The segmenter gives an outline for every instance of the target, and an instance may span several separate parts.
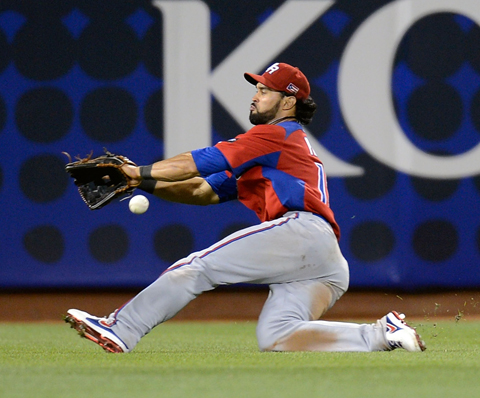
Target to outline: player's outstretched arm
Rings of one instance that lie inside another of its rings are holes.
[[[200,177],[196,177],[185,181],[173,182],[169,182],[157,181],[153,193],[154,195],[162,199],[174,202],[187,204],[200,205],[218,204],[220,200],[217,194],[213,190],[206,180]]]
[[[148,166],[141,166],[139,167],[127,164],[122,167],[123,171],[130,177],[129,185],[134,186],[139,185],[143,179],[151,179],[159,181],[169,182],[184,181],[200,175],[197,169],[196,165],[190,152],[187,152],[168,159],[160,161]]]
[[[205,179],[199,177],[199,173],[191,153],[187,152],[168,159],[157,162],[149,166],[140,166],[126,165],[122,168],[130,178],[129,183],[130,186],[138,186],[162,199],[174,202],[199,205],[206,205],[219,203],[220,199]],[[144,189],[146,181],[149,189]]]

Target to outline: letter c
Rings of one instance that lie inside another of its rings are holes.
[[[425,152],[416,147],[404,133],[396,117],[391,92],[391,77],[395,53],[402,38],[412,24],[421,18],[437,12],[450,12],[465,15],[480,25],[480,8],[477,2],[468,0],[398,0],[383,7],[373,14],[361,25],[347,45],[341,60],[338,85],[340,104],[345,120],[351,132],[359,144],[376,159],[395,169],[408,174],[420,177],[444,179],[462,178],[480,174],[480,143],[465,153],[448,157],[436,156]]]

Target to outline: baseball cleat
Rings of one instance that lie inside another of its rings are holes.
[[[93,316],[83,311],[75,309],[70,309],[64,318],[65,322],[69,323],[79,334],[82,337],[86,338],[102,347],[105,351],[113,353],[125,353],[130,351],[126,344],[114,333],[108,325],[107,319]]]
[[[385,333],[385,337],[389,347],[389,350],[393,350],[397,348],[402,348],[408,351],[416,352],[420,351],[424,351],[426,347],[424,342],[414,328],[409,326],[404,320],[405,316],[404,314],[400,314],[395,311],[392,311],[382,318],[380,319],[380,323],[383,328]]]

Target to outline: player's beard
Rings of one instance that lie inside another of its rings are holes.
[[[253,113],[253,111],[250,111],[249,119],[251,124],[256,125],[267,124],[275,119],[275,117],[280,107],[280,104],[281,100],[279,100],[276,105],[271,108],[271,109],[261,113],[257,111],[256,113]]]

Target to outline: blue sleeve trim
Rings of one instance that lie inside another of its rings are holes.
[[[196,165],[197,169],[202,177],[205,177],[215,173],[221,172],[227,170],[231,170],[230,166],[222,153],[218,148],[214,147],[205,147],[207,148],[198,149],[191,152],[194,161]]]
[[[206,180],[212,188],[215,193],[219,196],[221,203],[231,200],[237,199],[237,186],[235,177],[229,177],[225,171],[224,172],[216,173],[211,175],[206,178]]]

